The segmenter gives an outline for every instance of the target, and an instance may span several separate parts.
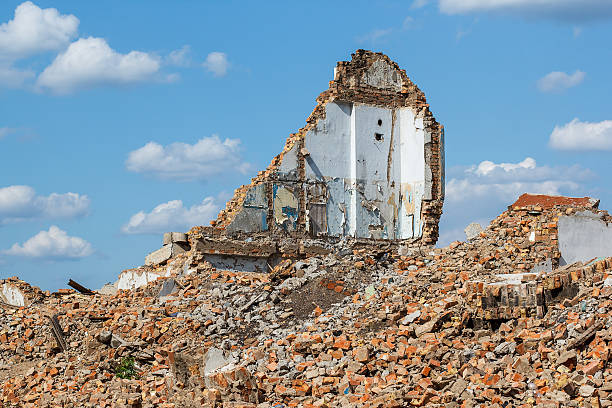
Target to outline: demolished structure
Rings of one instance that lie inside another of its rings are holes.
[[[348,237],[371,239],[421,239],[428,244],[436,243],[438,233],[437,225],[441,214],[444,194],[444,129],[434,119],[423,94],[398,65],[382,54],[358,49],[350,62],[338,62],[330,88],[317,97],[318,104],[307,120],[307,125],[289,138],[282,152],[274,158],[270,166],[256,177],[251,185],[239,188],[215,223],[215,227],[224,229],[224,234],[264,232],[301,237]]]
[[[69,288],[50,294],[14,278],[1,281],[0,346],[0,400],[6,407],[241,407],[245,408],[316,407],[577,407],[612,407],[612,368],[608,365],[612,352],[612,218],[592,199],[524,194],[485,228],[469,227],[469,240],[434,249],[443,196],[443,135],[418,90],[387,56],[359,50],[350,62],[339,63],[329,90],[323,93],[306,127],[289,139],[283,152],[248,186],[241,187],[212,226],[163,235],[163,248],[147,256],[144,267],[123,271],[116,283],[94,292],[71,280]],[[326,149],[319,139],[333,140],[347,149]]]
[[[317,105],[307,121],[307,125],[289,137],[282,152],[249,185],[240,187],[211,227],[201,227],[191,231],[190,237],[213,265],[266,272],[283,258],[295,258],[328,251],[328,244],[347,238],[369,245],[376,241],[400,240],[431,245],[436,242],[444,195],[444,135],[442,126],[434,119],[423,94],[398,65],[382,54],[358,49],[351,61],[338,63],[330,87],[317,98]],[[248,238],[256,239],[257,243],[248,243]]]

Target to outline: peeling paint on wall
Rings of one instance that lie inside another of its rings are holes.
[[[350,63],[339,63],[337,73],[328,91],[320,95],[317,107],[303,129],[289,138],[282,153],[273,160],[270,167],[252,180],[256,189],[248,190],[243,201],[237,200],[227,205],[232,220],[224,226],[230,231],[258,232],[266,230],[296,232],[310,236],[351,236],[357,238],[403,239],[424,238],[430,243],[437,238],[437,223],[442,210],[444,158],[441,147],[442,128],[434,119],[422,94],[399,67],[385,56],[360,50]]]
[[[140,287],[145,286],[149,283],[154,281],[161,277],[170,275],[166,270],[166,274],[152,272],[148,271],[144,271],[126,270],[121,273],[117,282],[117,289],[132,289]]]
[[[278,184],[274,184],[274,193],[273,212],[276,225],[277,225],[287,231],[295,231],[298,217],[298,213],[299,203],[297,198],[293,191],[286,187]]]

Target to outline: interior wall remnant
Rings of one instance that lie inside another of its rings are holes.
[[[294,191],[291,187],[278,184],[273,184],[274,191],[273,212],[276,225],[287,231],[292,231],[296,230],[297,220],[298,220],[299,204],[298,199]]]
[[[249,233],[268,231],[319,237],[349,237],[371,239],[422,239],[428,244],[436,243],[438,232],[437,225],[442,211],[444,175],[443,128],[433,117],[422,93],[396,64],[383,54],[358,49],[351,61],[338,63],[329,89],[319,96],[317,105],[304,128],[289,137],[281,154],[274,158],[270,166],[255,177],[251,186],[241,186],[213,224],[231,233],[239,231]]]
[[[154,281],[163,276],[170,275],[168,274],[163,274],[150,271],[126,270],[121,273],[117,282],[117,289],[132,289],[140,287],[145,286],[149,283]]]
[[[572,215],[559,217],[558,224],[558,234],[559,250],[561,254],[560,265],[571,264],[578,261],[584,262],[601,257],[607,257],[612,255],[612,226],[603,220],[601,214],[594,213],[590,211],[583,211]]]

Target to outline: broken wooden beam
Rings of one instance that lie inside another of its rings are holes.
[[[91,290],[83,286],[71,279],[70,279],[68,283],[68,285],[76,290],[82,294],[89,295],[94,295],[95,293]]]
[[[50,322],[51,326],[51,330],[54,336],[59,347],[65,352],[68,348],[64,338],[64,333],[61,327],[57,318],[57,313],[51,317],[50,316],[46,316]]]

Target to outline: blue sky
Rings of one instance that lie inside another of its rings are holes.
[[[161,247],[161,233],[209,223],[236,187],[247,182],[281,150],[287,136],[301,127],[314,107],[316,96],[328,87],[336,61],[347,60],[358,47],[383,52],[397,62],[426,94],[433,112],[446,129],[447,196],[441,228],[441,245],[463,237],[463,227],[474,220],[485,225],[523,192],[600,197],[602,209],[612,209],[612,122],[610,68],[612,61],[612,2],[605,0],[486,0],[303,2],[104,1],[3,1],[0,5],[0,278],[15,275],[46,290],[64,287],[70,277],[93,289],[115,279],[120,270],[141,265],[147,253]]]

